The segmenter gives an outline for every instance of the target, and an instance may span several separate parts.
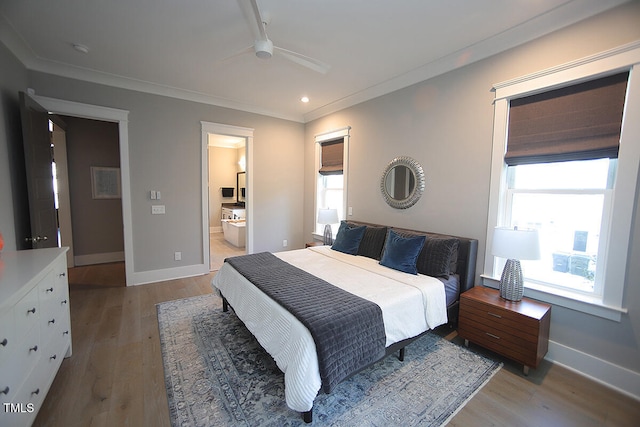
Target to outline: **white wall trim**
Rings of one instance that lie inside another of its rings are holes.
[[[125,260],[125,251],[120,251],[118,252],[102,253],[82,255],[78,255],[74,256],[74,260],[75,266],[81,266],[88,265],[109,263],[116,262],[120,262]]]
[[[134,272],[132,276],[131,284],[127,278],[127,285],[140,285],[164,281],[175,280],[188,277],[201,276],[209,272],[208,259],[205,268],[206,266],[206,271],[203,272],[203,267],[199,264],[156,270],[151,270],[143,272]]]
[[[126,282],[128,286],[135,284],[134,273],[133,241],[132,226],[131,184],[130,179],[128,118],[129,111],[106,107],[87,104],[64,100],[32,95],[36,101],[51,113],[91,119],[94,119],[119,123],[119,142],[120,160],[123,222],[125,265]]]
[[[568,347],[553,341],[549,341],[549,349],[545,359],[557,364],[626,395],[636,400],[640,401],[640,373],[635,372],[628,369],[611,363],[575,349]]]

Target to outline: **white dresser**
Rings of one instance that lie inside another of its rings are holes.
[[[68,283],[66,261],[67,248],[49,248],[12,252],[1,252],[0,260],[0,426],[31,426],[64,358],[72,355]]]

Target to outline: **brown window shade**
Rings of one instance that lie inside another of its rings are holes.
[[[323,175],[328,175],[343,174],[343,156],[344,138],[339,138],[341,139],[324,142],[321,146],[321,166],[319,173]]]
[[[604,158],[617,158],[625,97],[629,72],[619,74],[539,94],[512,100],[510,104],[507,149],[505,156],[505,162],[510,165]]]

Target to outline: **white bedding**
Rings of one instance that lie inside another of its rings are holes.
[[[306,249],[275,253],[279,258],[345,290],[378,304],[382,310],[387,346],[404,339],[410,338],[447,322],[446,301],[444,286],[440,280],[428,276],[407,274],[379,265],[377,261],[369,258],[344,254],[333,250],[326,245]],[[274,359],[285,375],[285,399],[289,408],[301,412],[310,411],[321,386],[317,356],[313,339],[307,329],[291,314],[253,285],[226,262],[212,280],[212,285],[221,291],[238,316],[263,347]]]

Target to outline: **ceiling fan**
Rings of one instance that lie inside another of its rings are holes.
[[[296,52],[275,46],[266,33],[266,27],[269,20],[264,18],[261,14],[256,0],[237,0],[245,16],[251,27],[252,32],[254,36],[254,45],[247,48],[226,59],[229,59],[250,52],[254,52],[257,57],[263,59],[270,59],[274,54],[305,67],[320,73],[326,74],[330,68],[328,64]]]

